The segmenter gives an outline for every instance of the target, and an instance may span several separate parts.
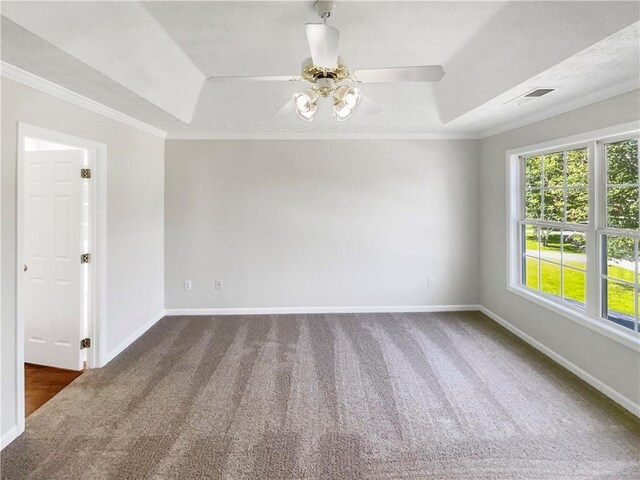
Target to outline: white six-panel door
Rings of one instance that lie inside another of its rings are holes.
[[[84,150],[26,152],[24,169],[25,175],[25,224],[24,265],[22,275],[26,275],[24,300],[25,362],[76,370],[82,369],[80,346],[83,326],[83,279],[80,259],[83,244],[82,213],[82,181],[80,174],[84,157]]]

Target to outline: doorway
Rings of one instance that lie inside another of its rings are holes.
[[[101,366],[102,320],[104,316],[106,214],[106,145],[25,124],[19,124],[17,175],[18,186],[17,219],[17,357],[16,368],[19,428],[19,433],[24,430],[25,402],[32,411],[53,396],[86,369]]]

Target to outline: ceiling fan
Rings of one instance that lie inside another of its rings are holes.
[[[273,81],[281,81],[310,82],[310,88],[295,94],[277,113],[293,109],[301,119],[311,122],[315,116],[320,98],[331,99],[333,106],[333,117],[340,121],[348,120],[359,107],[366,114],[376,114],[382,109],[362,94],[361,90],[355,85],[362,83],[425,82],[438,82],[444,75],[443,67],[439,65],[383,68],[358,70],[350,70],[345,64],[344,60],[338,56],[340,31],[326,23],[336,5],[335,1],[320,0],[315,2],[314,8],[324,22],[319,24],[309,23],[305,25],[311,56],[303,62],[300,76],[246,76],[208,77],[208,81],[223,82],[254,81],[258,82]]]

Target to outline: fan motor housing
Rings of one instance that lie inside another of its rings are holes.
[[[314,3],[314,9],[322,19],[329,17],[336,6],[336,1],[324,0],[319,0]]]
[[[317,83],[318,80],[323,79],[330,79],[335,82],[339,82],[350,78],[351,73],[345,65],[342,57],[338,57],[337,66],[333,68],[327,68],[314,65],[312,59],[308,58],[303,62],[301,75],[303,79],[312,83]]]

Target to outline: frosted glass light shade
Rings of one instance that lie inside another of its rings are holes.
[[[337,90],[334,96],[334,107],[335,116],[338,121],[342,121],[346,120],[352,116],[361,99],[361,93],[359,87],[341,86]]]
[[[312,89],[305,90],[307,91],[294,94],[292,99],[294,104],[297,115],[305,121],[312,121],[317,109],[318,94]]]

